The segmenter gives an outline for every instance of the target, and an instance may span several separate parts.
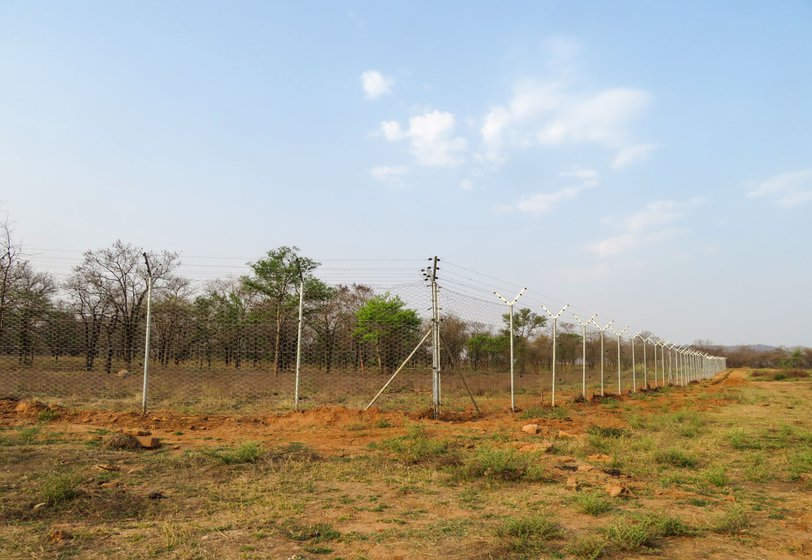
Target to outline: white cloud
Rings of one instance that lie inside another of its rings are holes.
[[[592,93],[570,92],[565,83],[553,81],[548,83],[522,82],[517,85],[508,104],[492,106],[483,118],[480,133],[482,145],[478,158],[498,164],[504,163],[508,149],[525,148],[535,145],[554,146],[588,143],[614,148],[628,145],[631,125],[647,108],[650,102],[650,95],[643,90],[630,88],[612,88]],[[625,159],[645,157],[644,148],[653,149],[650,145],[631,145],[638,149],[627,152]]]
[[[649,245],[677,235],[680,231],[673,227],[669,227],[684,216],[686,210],[700,203],[701,199],[693,199],[686,201],[661,200],[649,203],[641,210],[623,219],[621,223],[622,232],[592,244],[586,248],[602,257],[609,257],[625,252],[642,245]]]
[[[612,168],[617,169],[621,169],[631,164],[645,160],[650,154],[659,147],[654,144],[635,144],[622,147],[616,155],[611,164]]]
[[[408,173],[409,169],[404,166],[376,166],[371,169],[369,173],[374,178],[382,182],[397,181]]]
[[[459,164],[464,160],[463,153],[467,146],[467,141],[463,138],[455,135],[456,120],[453,114],[435,110],[410,118],[408,131],[402,130],[400,124],[394,121],[388,121],[381,123],[381,128],[387,140],[392,141],[406,138],[410,139],[410,150],[415,157],[418,164],[425,166],[451,166]]]
[[[545,213],[551,210],[555,204],[560,201],[575,198],[581,189],[574,187],[568,187],[552,193],[539,193],[521,198],[516,207],[519,211],[525,213],[538,214]]]
[[[472,190],[474,186],[472,181],[468,179],[463,179],[465,180],[460,181],[459,186],[462,190],[466,191],[470,191]]]
[[[812,201],[812,167],[801,170],[777,175],[757,185],[750,190],[747,197],[768,197],[772,199],[780,206],[791,207],[803,204]]]
[[[400,124],[396,121],[383,121],[380,126],[382,132],[386,140],[391,141],[403,139],[405,135],[401,128]]]
[[[367,98],[373,100],[385,94],[390,93],[394,82],[391,78],[386,78],[379,72],[375,70],[369,70],[361,73],[361,79],[362,87]]]
[[[599,185],[599,175],[597,171],[591,169],[577,168],[570,171],[564,172],[560,172],[558,176],[565,178],[574,178],[580,181],[584,187],[595,187]]]

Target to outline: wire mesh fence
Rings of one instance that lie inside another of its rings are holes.
[[[562,400],[616,394],[670,384],[682,384],[707,376],[724,366],[723,362],[642,334],[632,337],[576,323],[568,315],[558,318],[554,334],[549,318],[531,298],[510,307],[494,295],[488,282],[470,277],[475,272],[460,268],[439,276],[405,267],[414,276],[412,281],[386,282],[378,270],[377,282],[343,283],[357,271],[343,266],[333,283],[317,278],[316,264],[292,254],[269,253],[269,258],[252,265],[251,274],[197,286],[171,273],[172,255],[156,255],[148,272],[140,265],[137,252],[122,246],[116,254],[88,256],[60,283],[33,272],[4,300],[0,317],[0,396],[52,400],[69,406],[132,409],[138,407],[145,395],[147,407],[186,411],[244,413],[335,405],[361,409],[370,405],[413,411],[483,412],[522,409]],[[150,307],[148,350],[146,309]]]

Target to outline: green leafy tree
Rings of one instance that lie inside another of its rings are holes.
[[[264,296],[272,307],[275,318],[274,351],[274,375],[278,374],[282,362],[280,350],[280,345],[285,307],[290,307],[295,299],[294,295],[302,278],[306,277],[321,264],[315,261],[299,255],[299,248],[283,246],[277,249],[269,250],[265,258],[249,264],[253,274],[242,278],[243,286],[251,292]]]
[[[406,308],[404,302],[397,296],[393,296],[388,293],[370,298],[356,313],[357,323],[355,332],[357,337],[364,341],[373,343],[381,370],[392,373],[405,354],[416,341],[421,321],[416,311]]]
[[[515,357],[519,364],[520,372],[522,376],[526,371],[528,345],[537,331],[543,328],[547,323],[547,316],[539,315],[527,308],[522,308],[514,312],[513,320],[514,332],[514,349]],[[503,336],[509,340],[509,334],[510,314],[504,314],[503,319],[505,326],[502,330]]]

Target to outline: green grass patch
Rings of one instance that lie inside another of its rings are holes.
[[[79,478],[73,474],[63,474],[54,474],[48,477],[41,485],[42,496],[44,501],[52,505],[58,505],[75,499],[79,494]]]
[[[395,454],[401,460],[409,464],[430,463],[456,464],[459,462],[457,449],[451,447],[450,441],[430,438],[422,425],[410,426],[407,435],[387,440],[381,443],[381,447]]]
[[[565,549],[567,553],[579,559],[588,560],[596,560],[604,556],[608,544],[606,538],[599,535],[588,535],[577,538],[569,543]]]
[[[654,456],[655,460],[660,464],[673,466],[681,468],[692,468],[697,466],[699,462],[695,457],[679,449],[672,448],[656,452]]]
[[[739,533],[750,526],[748,517],[744,509],[739,506],[735,506],[714,520],[710,528],[713,532],[725,534],[734,534]]]
[[[579,512],[595,516],[599,516],[615,508],[611,500],[599,493],[591,492],[585,492],[574,496],[574,503],[575,507]]]
[[[481,447],[465,458],[459,472],[465,478],[472,479],[481,478],[510,481],[522,480],[527,481],[552,481],[553,477],[534,458],[531,454],[522,454],[513,449],[508,449]]]
[[[330,525],[326,523],[307,524],[303,525],[294,523],[290,523],[282,527],[281,532],[289,539],[300,542],[307,542],[311,544],[333,541],[340,538],[341,534]]]
[[[728,486],[731,482],[730,478],[729,478],[725,469],[720,466],[714,466],[705,471],[703,475],[704,480],[709,484],[721,488]]]
[[[531,552],[545,549],[548,542],[562,536],[562,527],[547,516],[534,515],[520,518],[511,518],[505,521],[499,531],[500,536],[507,540],[510,550],[517,552]]]
[[[256,442],[245,442],[234,447],[204,452],[207,456],[211,457],[224,464],[236,464],[255,463],[267,453],[260,444]]]
[[[629,432],[623,428],[611,427],[604,427],[593,425],[587,429],[587,434],[598,436],[602,438],[619,438],[628,436]]]
[[[604,529],[608,541],[621,551],[634,551],[642,549],[656,547],[659,539],[671,536],[691,535],[694,531],[679,518],[654,514],[647,515],[623,516],[611,525]]]

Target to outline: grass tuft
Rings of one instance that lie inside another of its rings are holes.
[[[265,451],[259,443],[255,442],[246,442],[231,448],[213,451],[206,451],[205,454],[225,464],[235,464],[256,463],[259,459],[265,455]]]
[[[79,494],[79,478],[72,474],[54,474],[47,478],[42,485],[42,493],[44,501],[52,505],[56,505],[67,502],[76,498]]]
[[[536,515],[522,518],[511,518],[505,521],[499,532],[502,537],[508,540],[510,549],[517,552],[528,552],[544,548],[547,541],[553,540],[562,536],[562,530],[561,525],[545,516]]]
[[[529,454],[522,454],[513,449],[505,449],[485,447],[480,447],[471,455],[466,458],[461,468],[462,475],[467,478],[482,478],[511,481],[523,480],[528,481],[552,481],[553,479],[545,469]]]
[[[714,520],[711,529],[713,532],[727,534],[735,534],[740,532],[750,526],[746,512],[739,506],[732,508]]]
[[[614,509],[614,504],[608,499],[601,494],[589,492],[591,493],[582,493],[575,496],[574,501],[576,508],[579,512],[595,516],[598,516]]]
[[[655,459],[658,463],[683,468],[692,468],[698,466],[698,460],[691,455],[681,450],[672,448],[660,451],[655,454]]]

